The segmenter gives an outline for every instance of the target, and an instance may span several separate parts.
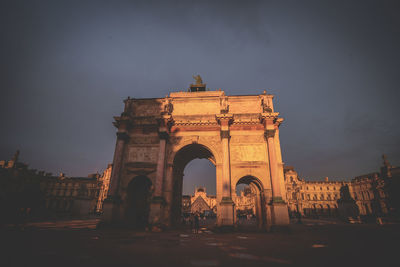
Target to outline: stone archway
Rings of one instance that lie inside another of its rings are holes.
[[[132,179],[128,185],[126,192],[127,192],[125,212],[125,217],[129,226],[135,228],[144,229],[148,223],[149,210],[150,206],[151,194],[151,188],[152,184],[148,177],[144,176],[137,176]]]
[[[231,226],[235,224],[234,205],[232,193],[238,180],[247,175],[257,178],[261,183],[256,183],[254,179],[249,183],[260,195],[264,194],[267,217],[272,219],[266,221],[272,225],[287,225],[289,221],[284,180],[283,165],[279,137],[279,127],[283,121],[273,107],[273,96],[265,92],[258,95],[244,95],[228,96],[222,90],[210,91],[189,90],[191,92],[172,92],[164,98],[126,99],[124,111],[115,120],[114,124],[118,130],[108,196],[104,203],[103,222],[123,221],[121,205],[126,206],[128,186],[131,177],[144,175],[150,179],[154,189],[150,205],[149,223],[153,225],[162,225],[169,226],[176,222],[180,214],[183,170],[187,163],[194,158],[208,158],[216,167],[217,226]],[[263,220],[260,224],[267,223]]]
[[[172,202],[170,207],[171,213],[170,211],[171,223],[173,226],[180,222],[181,216],[182,206],[182,190],[184,170],[187,164],[194,159],[198,158],[203,159],[207,159],[215,165],[216,160],[209,148],[201,144],[196,143],[192,144],[189,144],[181,148],[174,156],[173,164],[172,169]]]
[[[266,204],[264,192],[264,187],[259,179],[253,176],[249,175],[243,177],[241,177],[236,184],[236,186],[240,184],[245,184],[249,186],[252,194],[254,195],[255,214],[257,222],[257,227],[260,229],[265,229],[267,224],[267,217]],[[235,219],[237,219],[236,217],[235,215]]]

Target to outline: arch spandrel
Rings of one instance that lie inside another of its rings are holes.
[[[265,170],[257,168],[244,168],[246,169],[237,170],[237,169],[232,173],[231,180],[231,187],[233,191],[235,189],[237,184],[241,178],[248,176],[256,178],[262,186],[263,190],[270,189],[271,189],[270,181],[265,172]]]
[[[235,185],[235,191],[238,184],[247,184],[255,189],[259,190],[259,191],[263,191],[265,188],[261,180],[257,177],[253,175],[245,175],[238,179]],[[254,187],[255,185],[255,188]]]
[[[174,137],[174,142],[169,143],[169,154],[167,160],[167,164],[171,166],[173,165],[175,157],[179,151],[183,148],[192,144],[197,144],[202,146],[206,149],[213,155],[214,159],[209,160],[215,165],[221,164],[222,160],[221,154],[219,150],[220,150],[215,141],[218,141],[219,136],[213,137],[212,138],[214,142],[210,142],[211,138],[207,138],[199,136],[186,136],[184,137]]]

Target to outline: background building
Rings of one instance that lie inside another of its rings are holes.
[[[10,161],[0,160],[0,204],[3,212],[2,221],[17,221],[23,217],[38,218],[57,216],[79,216],[103,212],[103,203],[107,196],[113,164],[109,164],[102,174],[91,174],[86,177],[68,177],[62,173],[58,176],[28,168],[27,164],[18,161],[19,152],[18,150]],[[302,216],[315,217],[355,217],[360,216],[366,218],[370,217],[383,216],[399,217],[400,167],[392,166],[383,155],[383,164],[379,172],[370,173],[358,176],[350,181],[330,181],[327,176],[323,181],[308,181],[301,179],[292,166],[285,166],[284,171],[284,176],[289,214],[293,217],[299,212]],[[217,210],[217,203],[216,196],[206,194],[206,187],[197,187],[192,195],[182,195],[182,215],[198,212],[205,215],[214,215]],[[247,185],[239,195],[233,194],[233,199],[237,215],[256,214],[256,206],[255,195]]]
[[[391,166],[385,156],[383,156],[384,161],[380,172],[377,172],[358,176],[350,181],[329,181],[328,176],[322,181],[307,181],[300,179],[297,172],[290,166],[286,166],[284,170],[289,213],[293,216],[299,211],[303,216],[338,216],[349,217],[362,216],[366,217],[371,216],[399,216],[399,194],[400,168]]]
[[[212,216],[216,214],[217,208],[217,203],[216,196],[212,195],[207,195],[205,187],[196,187],[193,195],[189,196],[186,195],[182,197],[182,213],[186,214],[199,212],[198,213]],[[233,200],[235,204],[236,213],[240,215],[241,214],[256,214],[255,209],[255,195],[251,192],[250,187],[245,187],[239,196],[234,193]]]
[[[28,168],[28,165],[18,161],[19,151],[17,151],[11,160],[7,161],[4,160],[0,161],[0,203],[3,213],[2,222],[10,222],[28,218],[32,219],[59,216],[80,216],[101,211],[102,203],[107,193],[112,167],[110,163],[107,168],[101,175],[97,173],[88,175],[88,177],[68,177],[62,173],[58,176]]]

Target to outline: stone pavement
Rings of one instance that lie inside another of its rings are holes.
[[[286,231],[266,233],[247,232],[215,233],[204,227],[199,234],[194,234],[188,229],[170,231],[162,233],[153,233],[119,229],[95,229],[96,220],[73,220],[65,221],[29,224],[23,229],[5,228],[1,229],[1,266],[177,266],[367,266],[399,266],[398,253],[400,234],[400,225],[346,224],[333,221],[305,220],[302,225],[292,224]]]

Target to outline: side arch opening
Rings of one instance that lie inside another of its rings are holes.
[[[265,202],[264,189],[262,183],[256,177],[248,175],[240,178],[236,184],[236,202],[235,200],[236,208],[236,222],[239,228],[242,228],[248,230],[264,229],[266,226],[266,217]],[[243,189],[239,194],[238,190],[243,188]]]
[[[130,227],[139,229],[143,229],[147,226],[150,206],[151,194],[151,189],[152,183],[150,179],[146,176],[137,176],[132,179],[128,185],[127,190],[127,196],[125,212],[125,216],[128,223]]]

